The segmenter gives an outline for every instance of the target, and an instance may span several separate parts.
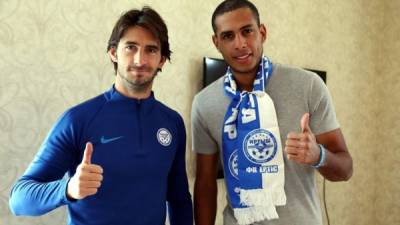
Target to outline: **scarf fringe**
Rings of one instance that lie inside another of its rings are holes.
[[[270,205],[269,202],[274,202],[272,203],[276,206],[282,206],[286,204],[286,196],[284,190],[275,190],[272,192],[268,189],[255,189],[249,190],[241,189],[240,192],[240,203],[245,205],[248,206],[266,206]]]
[[[239,225],[247,225],[260,221],[267,219],[268,220],[275,219],[279,218],[279,217],[274,206],[270,206],[272,207],[259,207],[239,208],[235,208],[234,211],[234,215]]]

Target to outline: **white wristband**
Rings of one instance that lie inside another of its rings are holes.
[[[326,150],[322,144],[319,144],[320,152],[320,156],[319,160],[317,164],[311,166],[317,169],[324,165],[326,158]]]

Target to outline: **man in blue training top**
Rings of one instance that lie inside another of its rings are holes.
[[[108,225],[158,225],[165,224],[167,201],[170,221],[170,225],[184,225],[193,224],[192,203],[185,168],[185,155],[186,137],[184,123],[179,114],[156,100],[152,92],[153,80],[171,54],[169,47],[167,28],[162,18],[151,8],[145,7],[140,10],[133,9],[122,15],[113,29],[107,49],[114,66],[116,74],[115,84],[107,92],[67,110],[59,119],[49,133],[33,161],[25,173],[13,187],[9,203],[12,211],[15,215],[39,216],[65,204],[68,209],[68,224],[73,225],[103,224]]]

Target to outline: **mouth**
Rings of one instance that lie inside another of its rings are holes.
[[[137,79],[141,79],[149,75],[151,73],[147,70],[137,69],[132,69],[134,70],[130,70],[127,72],[131,75],[129,76],[136,77]]]
[[[128,69],[129,72],[142,73],[144,73],[151,72],[151,68],[147,66],[129,66]]]
[[[151,71],[147,69],[130,69],[127,71],[135,73],[146,73]]]
[[[148,73],[147,71],[139,70],[133,70],[129,71],[129,72],[134,75],[139,77],[143,76]]]
[[[248,61],[252,55],[251,53],[247,53],[245,54],[241,54],[233,57],[234,59],[240,63],[244,63]]]

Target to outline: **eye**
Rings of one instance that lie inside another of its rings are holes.
[[[136,46],[132,45],[129,45],[125,46],[125,51],[130,52],[135,50],[136,48]]]
[[[245,35],[249,35],[249,34],[253,33],[253,29],[251,28],[246,28],[243,30],[243,34]]]
[[[221,36],[222,40],[232,40],[234,37],[233,33],[229,32],[227,33],[222,33]]]
[[[159,53],[157,52],[159,51],[158,48],[154,47],[149,47],[148,49],[147,47],[147,52],[153,54]]]

